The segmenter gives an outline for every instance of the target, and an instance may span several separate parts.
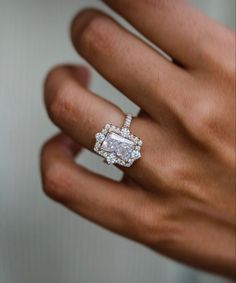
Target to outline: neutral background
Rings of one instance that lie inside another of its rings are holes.
[[[44,140],[57,131],[47,118],[42,101],[42,82],[47,70],[56,64],[64,62],[81,62],[70,44],[68,29],[71,18],[80,9],[85,6],[93,6],[108,10],[97,0],[0,0],[0,283],[150,283],[221,282],[225,281],[180,265],[157,255],[146,249],[136,244],[103,230],[73,214],[45,197],[41,190],[41,185],[38,164],[39,149]],[[192,2],[213,17],[233,28],[235,19],[234,11],[235,0],[197,0]],[[92,89],[101,95],[115,102],[126,111],[137,111],[136,107],[127,100],[94,72],[93,76]],[[78,161],[93,169],[116,178],[120,178],[120,173],[113,168],[101,164],[101,160],[91,153],[85,152]]]

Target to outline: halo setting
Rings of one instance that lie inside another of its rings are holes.
[[[105,158],[105,161],[109,164],[117,164],[125,167],[129,167],[133,164],[135,160],[139,159],[141,156],[140,150],[141,152],[142,141],[137,137],[131,133],[129,129],[132,119],[132,114],[127,114],[123,127],[121,128],[114,126],[111,124],[107,124],[100,132],[96,134],[95,139],[96,137],[96,142],[93,150],[101,156]]]

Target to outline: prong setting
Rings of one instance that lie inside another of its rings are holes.
[[[128,128],[124,127],[120,128],[115,126],[111,124],[106,124],[104,128],[99,132],[95,135],[96,141],[94,148],[94,151],[104,158],[107,164],[117,164],[125,167],[129,167],[137,160],[141,157],[141,153],[142,141],[136,136],[132,134]]]

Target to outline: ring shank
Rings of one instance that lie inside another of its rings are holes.
[[[126,115],[125,120],[123,126],[123,128],[128,128],[126,129],[130,128],[130,127],[132,120],[133,117],[132,114],[130,114],[130,113]]]

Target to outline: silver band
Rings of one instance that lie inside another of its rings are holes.
[[[131,115],[130,113],[126,115],[124,123],[122,128],[126,128],[129,129],[132,121],[133,115],[132,117],[132,113]]]

